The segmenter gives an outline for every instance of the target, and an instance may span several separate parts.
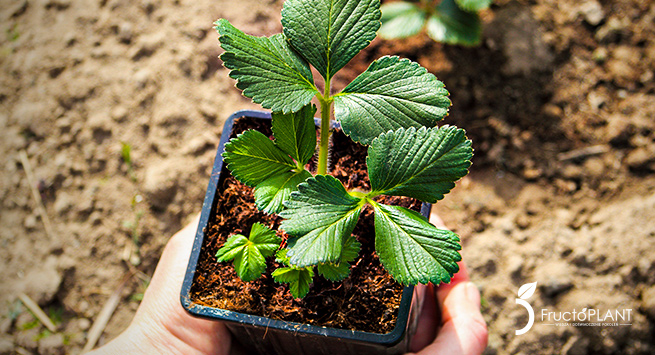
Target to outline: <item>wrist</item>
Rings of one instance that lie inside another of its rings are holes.
[[[87,354],[90,355],[126,354],[126,353],[138,355],[152,353],[152,349],[158,348],[152,342],[153,339],[145,334],[142,328],[134,325],[131,325],[119,335],[108,343]]]
[[[138,324],[133,323],[118,336],[103,346],[87,354],[90,355],[130,354],[136,355],[142,355],[158,353],[159,354],[168,354],[179,353],[190,354],[192,349],[188,345],[183,343],[177,338],[168,334],[156,324],[152,324],[149,326],[140,323]]]

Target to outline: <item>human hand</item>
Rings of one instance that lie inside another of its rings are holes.
[[[184,310],[179,300],[179,295],[192,247],[198,222],[198,217],[170,239],[166,246],[142,301],[130,326],[114,340],[93,352],[89,353],[94,355],[111,354],[212,354],[226,355],[230,353],[231,336],[223,323],[193,317]]]
[[[411,349],[418,355],[442,354],[457,355],[480,355],[486,347],[488,334],[486,324],[480,312],[480,294],[477,288],[469,279],[467,268],[464,263],[459,262],[460,270],[452,279],[450,283],[437,286],[429,285],[417,285],[426,293],[416,332],[411,342]],[[433,214],[430,219],[431,223],[440,228],[447,228],[437,215]]]
[[[114,340],[90,354],[96,355],[125,353],[134,354],[170,353],[193,354],[222,354],[226,355],[230,353],[231,337],[223,323],[196,318],[188,314],[182,307],[179,301],[179,294],[198,222],[198,218],[173,236],[166,246],[141,304],[130,326]],[[486,325],[479,311],[480,297],[478,290],[469,280],[466,267],[460,262],[460,270],[453,278],[450,284],[445,284],[437,287],[418,285],[425,288],[426,297],[419,321],[417,332],[411,341],[412,351],[419,351],[416,355],[440,354],[469,355],[480,355],[486,346],[487,338]],[[440,227],[445,228],[439,218],[433,215],[431,222]],[[438,335],[435,340],[435,334],[441,325]],[[437,310],[437,299],[441,313]]]

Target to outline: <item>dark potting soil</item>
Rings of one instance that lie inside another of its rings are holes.
[[[275,283],[270,273],[280,265],[269,259],[266,273],[260,279],[250,282],[243,282],[237,276],[231,263],[217,263],[215,254],[230,235],[239,233],[247,236],[253,223],[260,222],[276,230],[282,219],[258,211],[254,204],[253,189],[235,180],[224,166],[222,173],[224,177],[219,183],[216,211],[210,219],[200,255],[191,294],[192,301],[197,304],[286,321],[344,329],[386,334],[394,328],[403,287],[392,279],[382,266],[374,250],[374,217],[371,207],[365,208],[353,233],[363,246],[351,270],[351,274],[342,282],[331,282],[318,275],[315,276],[308,295],[303,299],[293,299],[286,284]],[[331,174],[337,178],[349,189],[357,188],[370,189],[365,162],[367,148],[353,142],[339,130],[332,135],[333,148],[330,154]],[[254,128],[271,137],[270,121],[243,117],[235,120],[232,138],[247,129]],[[422,203],[414,199],[393,197],[381,197],[380,201],[388,204],[399,205],[419,211]],[[286,241],[287,235],[279,230],[278,235]],[[310,166],[316,164],[310,160]]]

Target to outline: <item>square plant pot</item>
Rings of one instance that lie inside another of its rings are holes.
[[[181,292],[181,304],[191,315],[224,322],[233,335],[234,339],[243,345],[249,354],[309,354],[313,355],[332,354],[401,354],[408,351],[410,339],[416,329],[419,311],[422,305],[423,297],[422,288],[403,287],[401,301],[397,311],[397,321],[392,331],[384,334],[311,325],[278,320],[201,305],[192,301],[191,290],[208,224],[212,215],[216,211],[218,188],[229,173],[224,172],[222,155],[225,145],[230,138],[235,120],[241,117],[247,117],[264,120],[270,120],[272,115],[268,112],[251,110],[242,110],[231,115],[225,123],[202,208],[199,224]],[[421,214],[427,218],[430,214],[431,204],[423,203],[421,207]],[[354,307],[367,307],[363,303]]]

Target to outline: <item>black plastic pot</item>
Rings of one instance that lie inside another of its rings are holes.
[[[195,316],[224,321],[236,340],[241,343],[251,354],[309,354],[314,355],[351,354],[355,355],[372,354],[401,354],[408,350],[410,338],[416,328],[417,321],[423,298],[413,286],[404,288],[395,328],[389,333],[381,334],[324,327],[277,320],[194,304],[189,296],[204,237],[204,231],[212,214],[216,207],[217,188],[225,177],[221,173],[223,166],[222,154],[226,143],[231,135],[234,120],[241,117],[248,117],[271,120],[270,112],[246,110],[233,113],[225,123],[203,205],[199,224],[181,292],[181,303],[188,312]],[[424,216],[429,217],[431,205],[424,203],[420,211]],[[357,305],[363,308],[367,305]]]

